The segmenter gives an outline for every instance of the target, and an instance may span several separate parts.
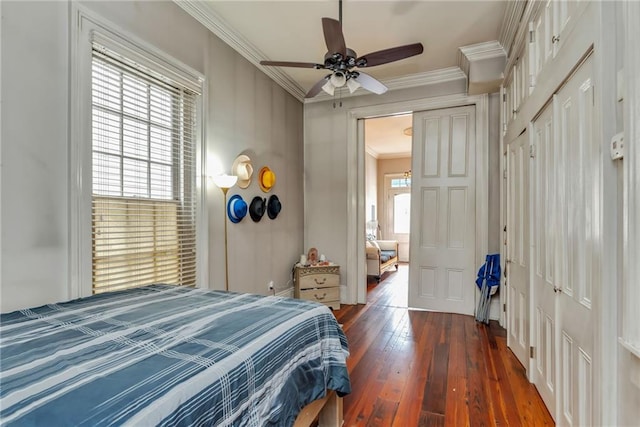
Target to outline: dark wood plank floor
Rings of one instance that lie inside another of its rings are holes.
[[[407,265],[401,265],[399,271],[386,273],[381,282],[368,282],[368,305],[344,305],[335,314],[347,335],[351,353],[348,363],[353,392],[344,399],[345,426],[524,426],[554,425],[553,421],[535,388],[526,378],[524,369],[506,346],[506,331],[493,321],[489,326],[475,322],[474,317],[413,310],[407,310]]]

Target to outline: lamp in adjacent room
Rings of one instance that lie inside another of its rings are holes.
[[[367,235],[367,240],[377,240],[378,222],[377,220],[371,220],[366,223]]]
[[[234,186],[238,180],[238,176],[222,174],[217,176],[213,177],[213,181],[216,186],[221,189],[224,195],[224,207],[223,211],[226,211],[227,201],[227,196],[228,190]],[[228,273],[229,267],[228,268],[227,229],[227,216],[225,213],[224,218],[224,238],[225,260],[225,290],[228,291],[229,289]]]

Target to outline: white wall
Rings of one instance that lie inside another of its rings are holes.
[[[66,2],[15,2],[2,0],[1,52],[2,135],[1,206],[1,255],[0,308],[1,312],[68,299],[69,274],[69,84],[70,4]],[[273,192],[278,195],[283,205],[282,213],[274,221],[264,217],[260,223],[253,223],[248,216],[239,224],[229,224],[230,289],[267,294],[267,281],[272,279],[281,287],[289,281],[291,266],[302,249],[303,194],[302,187],[302,105],[172,2],[90,2],[81,5],[88,10],[204,75],[208,82],[206,128],[206,156],[212,169],[219,162],[228,172],[235,156],[245,151],[251,154],[255,170],[268,164],[278,176]],[[223,201],[221,191],[209,184],[207,190],[209,218],[209,288],[224,288],[223,228]],[[238,191],[246,200],[262,193],[254,180],[249,189]]]

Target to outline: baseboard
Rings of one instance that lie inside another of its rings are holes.
[[[275,295],[275,296],[293,298],[294,296],[294,291],[293,287],[277,292]]]

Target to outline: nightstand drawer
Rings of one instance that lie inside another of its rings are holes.
[[[317,302],[326,304],[331,302],[340,301],[340,287],[334,287],[330,288],[306,289],[300,291],[300,298],[303,299]]]
[[[301,290],[305,289],[314,288],[339,287],[339,275],[335,274],[323,273],[318,273],[316,274],[301,275],[300,280],[299,287]]]

